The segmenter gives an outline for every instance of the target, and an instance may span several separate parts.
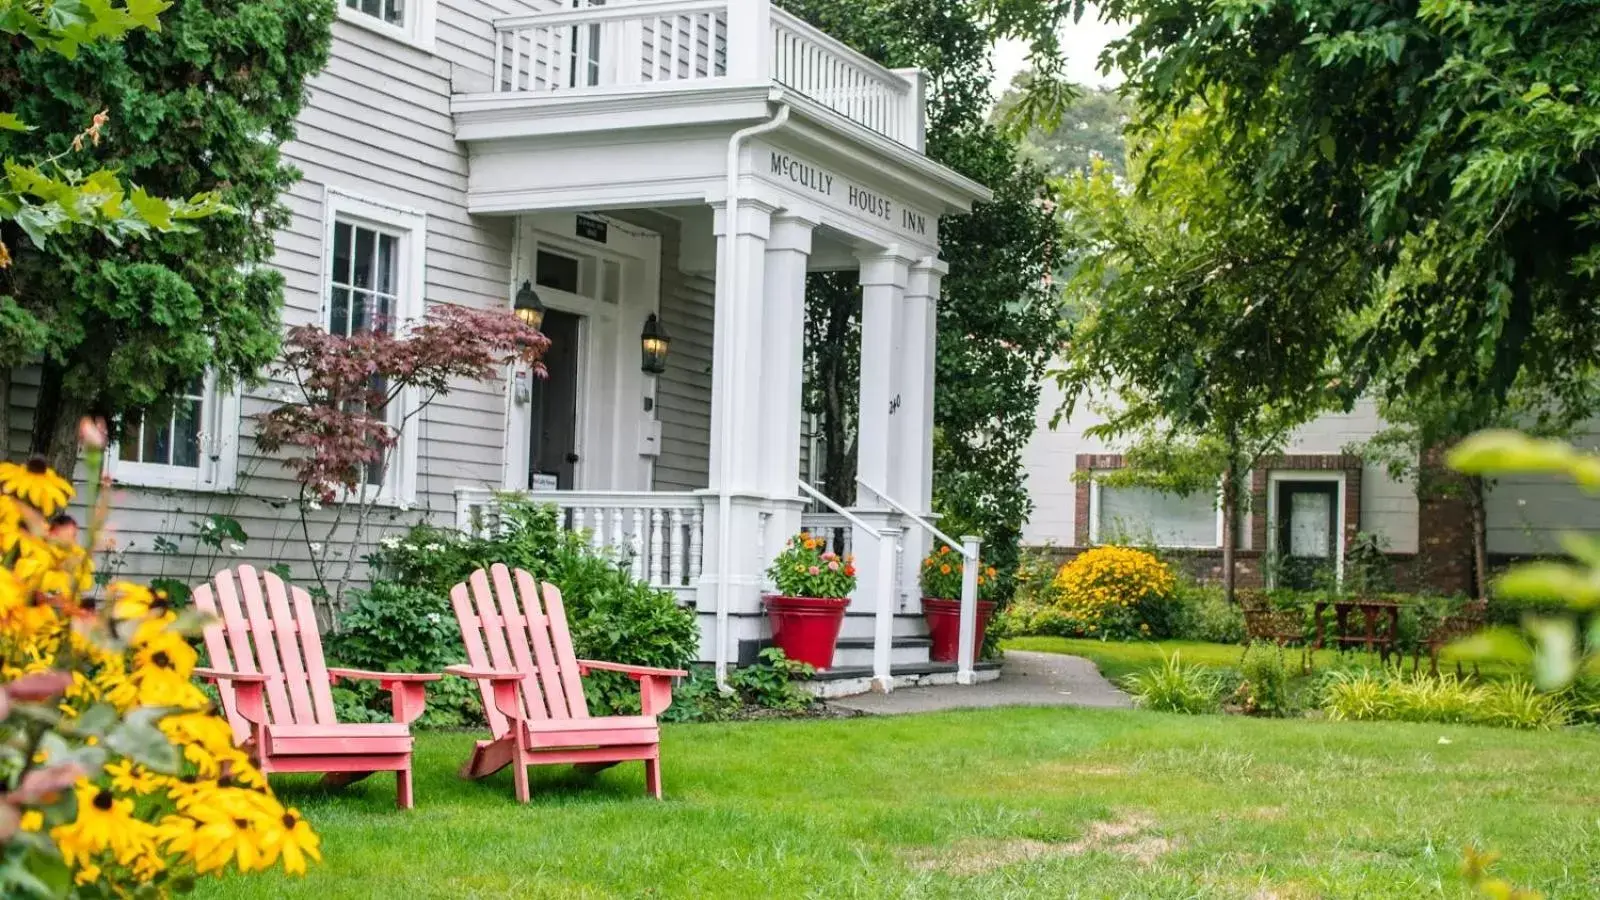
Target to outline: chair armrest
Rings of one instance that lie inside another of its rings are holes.
[[[689,673],[685,670],[658,668],[588,660],[578,660],[580,672],[586,672],[590,670],[611,671],[625,674],[636,679],[644,677],[687,677]]]
[[[447,666],[444,671],[447,674],[469,679],[483,681],[520,681],[530,674],[512,670],[482,669],[468,665]]]
[[[210,681],[228,681],[240,684],[262,685],[281,679],[279,675],[260,673],[243,673],[199,667],[195,667],[192,671],[194,675]]]
[[[387,682],[394,683],[428,683],[440,680],[443,676],[439,674],[419,674],[380,672],[330,667],[326,670],[332,681],[343,679]]]

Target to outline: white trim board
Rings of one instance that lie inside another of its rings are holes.
[[[1349,511],[1346,504],[1347,477],[1344,471],[1312,470],[1273,470],[1268,473],[1267,490],[1266,547],[1260,548],[1264,554],[1276,553],[1276,534],[1278,522],[1277,497],[1277,484],[1281,482],[1331,482],[1337,484],[1335,495],[1336,517],[1335,576],[1339,583],[1343,582],[1346,550],[1346,528]]]

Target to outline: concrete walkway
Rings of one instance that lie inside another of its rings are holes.
[[[951,685],[904,688],[887,695],[874,693],[828,701],[829,706],[865,713],[885,715],[941,711],[950,709],[1016,706],[1067,706],[1117,708],[1131,708],[1131,699],[1102,676],[1094,664],[1080,657],[1056,654],[1016,651],[1007,651],[1000,679],[972,686]]]

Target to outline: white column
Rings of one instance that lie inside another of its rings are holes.
[[[764,81],[770,79],[772,33],[770,0],[736,0],[729,3],[726,13],[727,31],[727,49],[726,70],[729,78],[745,81]]]
[[[696,599],[701,611],[716,611],[716,633],[712,635],[713,659],[731,664],[736,659],[738,638],[758,636],[765,549],[754,540],[766,525],[762,481],[762,355],[766,249],[774,207],[759,200],[744,199],[730,216],[725,204],[714,206],[718,253],[715,299],[712,412],[709,483],[704,541],[704,569]]]
[[[805,307],[807,267],[817,220],[805,214],[787,211],[773,216],[766,251],[763,319],[761,408],[762,480],[764,490],[774,501],[767,539],[769,553],[775,556],[789,536],[799,531],[804,504],[796,486],[800,476],[800,447],[802,439]]]
[[[889,490],[896,500],[925,517],[932,514],[934,402],[938,305],[947,264],[931,256],[911,265],[901,320],[903,342],[897,357],[901,407],[896,417],[898,455]],[[917,526],[909,527],[902,556],[901,586],[913,599],[912,608],[916,608],[922,561],[929,549],[930,537]]]
[[[900,462],[896,425],[903,408],[896,361],[904,343],[899,326],[912,261],[899,255],[894,247],[883,252],[861,256],[862,314],[858,423],[858,477],[878,490],[892,492],[891,475]],[[885,570],[894,568],[897,560],[881,546],[877,535],[856,527],[853,540],[860,576],[852,608],[859,612],[877,612],[882,604],[897,608],[895,590],[884,588],[895,580],[883,577]],[[900,515],[889,510],[871,491],[858,490],[856,513],[874,529],[900,527]]]

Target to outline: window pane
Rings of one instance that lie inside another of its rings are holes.
[[[574,258],[541,250],[537,255],[535,280],[538,285],[573,294],[580,293],[580,262]]]
[[[385,21],[395,25],[403,25],[405,8],[404,4],[404,0],[387,0],[386,4]]]
[[[141,427],[142,417],[136,414],[125,417],[119,438],[119,460],[130,462],[139,462],[142,440],[142,432]]]
[[[1330,525],[1332,515],[1331,495],[1320,492],[1295,492],[1290,495],[1290,543],[1289,552],[1290,556],[1326,559],[1332,555],[1329,539]]]
[[[1099,543],[1126,543],[1178,547],[1217,547],[1217,516],[1214,497],[1206,492],[1183,497],[1146,488],[1098,487],[1099,503],[1096,538]]]
[[[398,292],[398,239],[391,235],[380,235],[378,245],[378,281],[375,289],[382,293],[392,295]]]
[[[141,461],[149,464],[168,465],[172,464],[172,426],[174,414],[173,405],[170,401],[153,406],[147,413],[147,426],[144,430]]]
[[[373,288],[373,275],[374,249],[376,234],[372,230],[356,227],[354,231],[355,235],[354,258],[351,286],[358,288]]]
[[[345,336],[349,334],[350,324],[349,308],[350,304],[350,293],[346,288],[336,287],[332,289],[330,303],[330,314],[329,333],[336,335]]]
[[[172,465],[198,469],[200,462],[200,439],[201,401],[197,398],[185,398],[177,404],[173,421]]]
[[[380,15],[380,4],[381,0],[361,0],[361,4],[360,8],[363,13],[377,17]]]
[[[366,333],[372,329],[372,323],[373,301],[370,293],[360,291],[352,292],[352,318],[350,334]]]
[[[332,271],[332,279],[334,283],[343,284],[350,284],[351,250],[351,236],[352,226],[344,223],[336,223],[334,233],[334,249]]]

